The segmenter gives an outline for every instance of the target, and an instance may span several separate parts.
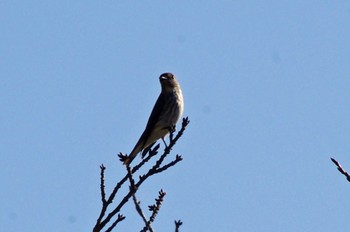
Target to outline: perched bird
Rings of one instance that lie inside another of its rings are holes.
[[[175,126],[181,116],[183,112],[184,107],[184,103],[181,89],[179,84],[172,73],[162,73],[159,78],[161,86],[161,92],[154,106],[144,131],[136,144],[134,148],[124,162],[125,165],[129,165],[139,152],[150,147],[160,138],[164,139],[164,137],[168,134],[171,127]]]

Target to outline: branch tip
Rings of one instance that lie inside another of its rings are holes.
[[[177,222],[175,219],[175,232],[179,232],[179,230],[180,226],[184,223],[180,220],[177,220]]]
[[[344,175],[349,182],[350,182],[350,174],[346,171],[345,171],[339,162],[335,159],[331,157],[332,158],[330,158],[332,162],[336,165],[339,172]]]
[[[117,156],[118,156],[120,161],[124,163],[122,164],[124,164],[128,157],[127,155],[122,153],[121,151]]]

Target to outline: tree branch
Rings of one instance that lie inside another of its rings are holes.
[[[180,226],[184,223],[180,220],[176,221],[175,219],[175,232],[179,232],[179,230]]]
[[[93,232],[100,232],[111,221],[115,220],[108,228],[106,231],[110,232],[115,228],[117,224],[125,219],[125,216],[119,213],[122,208],[129,200],[132,196],[137,211],[140,215],[145,224],[144,229],[153,231],[151,224],[155,219],[155,218],[158,213],[165,194],[161,189],[155,205],[152,205],[152,214],[148,221],[142,210],[140,204],[136,197],[136,193],[144,181],[148,179],[149,177],[162,172],[182,161],[182,157],[177,154],[174,160],[162,166],[161,166],[167,156],[180,137],[181,137],[190,121],[187,116],[182,122],[182,126],[174,138],[174,127],[170,132],[169,141],[170,139],[169,145],[165,147],[163,154],[158,159],[152,167],[144,174],[139,176],[139,180],[135,183],[133,176],[142,167],[157,155],[160,146],[159,142],[155,147],[150,149],[145,153],[146,157],[139,163],[132,168],[127,165],[127,172],[123,178],[115,185],[109,197],[106,196],[105,187],[105,173],[106,167],[102,164],[100,167],[100,190],[102,205],[101,210],[93,230]],[[122,197],[118,204],[111,209],[111,205],[116,198],[120,190],[129,178],[130,184],[129,191]],[[125,154],[119,153],[118,155],[121,161],[125,158]],[[179,221],[176,225],[177,230],[183,222]],[[110,209],[108,214],[107,209]]]
[[[349,182],[350,182],[350,177],[349,173],[345,171],[339,162],[333,158],[330,158],[335,165],[336,165],[339,172],[344,175]]]

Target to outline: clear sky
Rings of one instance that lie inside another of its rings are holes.
[[[143,130],[160,90],[158,78],[162,72],[173,72],[181,84],[185,99],[185,116],[189,116],[191,122],[185,134],[174,149],[174,154],[181,154],[185,160],[162,175],[156,176],[141,189],[138,196],[143,206],[151,204],[162,187],[168,194],[154,225],[155,231],[173,231],[175,218],[183,221],[182,232],[236,231],[253,232],[259,231],[292,232],[298,231],[339,232],[350,231],[350,185],[330,161],[329,157],[336,157],[350,172],[350,1],[333,1],[142,1],[134,2],[85,0],[33,1],[2,0],[0,4],[0,202],[0,231],[13,232],[49,231],[54,232],[91,231],[101,207],[99,191],[99,166],[102,162],[106,167],[107,192],[125,171],[115,155],[119,152],[129,153]],[[122,212],[127,218],[120,226],[121,231],[140,231],[142,223],[131,204]]]

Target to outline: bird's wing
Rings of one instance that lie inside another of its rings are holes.
[[[143,149],[143,150],[141,154],[142,160],[144,158],[151,149],[156,142],[154,142],[152,143]]]
[[[164,95],[165,94],[161,93],[158,98],[154,106],[150,116],[147,123],[146,127],[142,135],[141,136],[140,141],[142,141],[145,143],[147,139],[149,137],[153,130],[160,117],[162,111],[165,104],[164,99]],[[145,144],[143,144],[142,146],[143,148]]]
[[[143,150],[147,144],[146,143],[161,115],[164,105],[164,95],[161,93],[158,98],[154,106],[150,116],[147,123],[146,127],[144,131],[140,137],[134,148],[129,155],[129,159],[125,161],[126,164],[130,163],[136,156],[139,152]]]

